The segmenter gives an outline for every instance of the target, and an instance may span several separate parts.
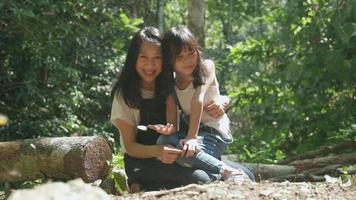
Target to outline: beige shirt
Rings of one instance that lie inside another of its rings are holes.
[[[135,127],[140,124],[140,113],[139,109],[130,108],[125,102],[121,95],[115,95],[115,96],[112,103],[111,115],[110,120],[113,124],[116,119],[120,119]],[[141,89],[142,98],[147,99],[152,98],[154,97],[154,93],[153,91],[145,90]],[[126,152],[121,134],[120,135],[120,142],[121,150],[122,152]]]
[[[214,118],[209,115],[205,112],[203,112],[202,115],[201,122],[202,122],[206,125],[214,128],[220,132],[224,138],[228,139],[232,139],[232,137],[230,131],[230,121],[227,115],[225,114],[218,118]],[[191,113],[191,101],[193,97],[195,90],[195,89],[192,82],[191,82],[188,87],[182,90],[181,91],[178,87],[174,87],[176,92],[183,110],[186,115],[190,115]],[[220,95],[219,86],[217,81],[215,80],[213,84],[208,88],[207,92],[204,97],[204,100],[203,105],[207,105],[208,104],[213,100],[217,99]]]

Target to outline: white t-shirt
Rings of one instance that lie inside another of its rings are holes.
[[[135,126],[139,125],[140,121],[140,113],[139,109],[130,108],[125,102],[121,95],[115,95],[112,104],[111,114],[110,121],[114,124],[115,119],[120,119],[126,122],[131,125]],[[154,92],[152,91],[141,89],[142,98],[147,99],[153,98],[154,96]],[[121,150],[122,152],[126,152],[126,150],[123,141],[121,133],[120,135],[120,142]]]
[[[201,122],[202,122],[206,125],[214,128],[220,132],[224,138],[232,140],[232,136],[230,132],[230,121],[227,115],[225,114],[218,118],[214,118],[205,112],[203,112],[202,115]],[[188,87],[182,90],[175,86],[175,90],[179,99],[181,105],[184,113],[187,115],[191,115],[191,101],[193,97],[195,90],[195,89],[192,82],[191,82]],[[207,105],[208,104],[213,100],[217,99],[220,95],[218,82],[215,80],[213,84],[208,88],[207,92],[204,97],[204,100],[203,105]]]

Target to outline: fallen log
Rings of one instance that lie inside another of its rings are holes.
[[[299,174],[292,174],[281,176],[276,177],[268,179],[269,181],[278,182],[288,181],[293,182],[320,182],[325,181],[325,177],[321,176],[314,175],[307,173],[301,173]]]
[[[332,176],[337,177],[345,173],[340,169],[343,165],[339,164],[334,164],[336,165],[332,165],[326,166],[322,168],[315,168],[309,169],[304,171],[304,173],[308,173],[310,174],[319,176],[328,175]]]
[[[321,168],[330,165],[338,164],[345,165],[352,164],[356,164],[356,153],[353,153],[349,154],[345,154],[330,156],[322,157],[318,158],[301,160],[297,161],[294,161],[288,164],[293,166],[297,168],[297,171],[303,171],[307,169],[316,168]]]
[[[269,164],[251,163],[243,163],[244,165],[248,167],[253,171],[254,171],[256,176],[257,176],[258,180],[264,180],[269,179],[273,177],[282,176],[290,174],[294,174],[297,172],[295,167],[294,166],[280,165]]]
[[[273,177],[289,175],[289,174],[293,174],[297,173],[297,169],[293,166],[283,165],[268,164],[252,163],[240,163],[252,170],[256,177],[257,181],[269,179]],[[237,161],[238,162],[236,157],[233,156],[235,155],[223,155],[222,157],[222,161],[227,164],[233,167],[235,167],[235,163],[233,162]]]
[[[264,164],[256,163],[241,163],[253,171],[256,177],[257,181],[262,180],[266,180],[279,181],[286,180],[301,181],[299,180],[318,181],[323,180],[322,175],[329,174],[329,175],[338,176],[344,173],[338,168],[352,164],[356,164],[356,153],[350,154],[344,154],[333,156],[329,156],[311,159],[300,160],[292,162],[287,165]],[[234,162],[238,162],[238,157],[235,155],[223,155],[221,160],[234,168]],[[347,174],[351,174],[354,172],[351,171]]]
[[[352,168],[348,170],[347,170],[346,174],[351,175],[352,175],[356,174],[356,168]]]
[[[32,180],[49,178],[63,180],[68,180],[76,178],[81,178],[88,183],[104,177],[109,170],[109,166],[108,161],[112,160],[112,151],[108,143],[104,138],[96,136],[87,137],[69,137],[47,138],[29,139],[6,142],[0,142],[0,182],[10,182]]]
[[[307,152],[307,153],[292,157],[279,161],[278,164],[284,165],[282,164],[287,164],[294,161],[299,160],[309,159],[317,157],[331,153],[335,153],[346,150],[347,149],[351,149],[354,151],[356,151],[356,140],[348,140],[332,146],[326,146],[314,151]]]

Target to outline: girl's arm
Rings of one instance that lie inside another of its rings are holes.
[[[143,145],[136,142],[136,135],[137,131],[136,127],[130,124],[125,121],[120,119],[116,119],[113,123],[120,131],[120,133],[122,137],[125,148],[128,154],[133,157],[141,158],[145,158],[158,157],[161,155],[162,147],[157,145]]]
[[[195,92],[191,101],[191,110],[189,126],[188,132],[186,138],[180,141],[181,146],[183,146],[182,151],[183,149],[182,155],[188,157],[194,156],[195,153],[199,151],[199,145],[195,139],[197,138],[199,128],[203,109],[204,98],[206,93],[208,89],[213,83],[215,79],[215,67],[213,61],[205,61],[203,67],[205,78],[205,84],[200,86],[196,88]]]
[[[190,116],[189,127],[186,139],[193,139],[197,138],[199,127],[203,110],[203,104],[205,93],[205,92],[201,90],[203,89],[200,85],[196,90],[191,101],[191,112]]]
[[[135,126],[131,125],[125,121],[120,119],[116,119],[113,123],[120,131],[126,151],[130,156],[138,158],[146,158],[159,157],[163,163],[173,163],[181,153],[182,151],[171,146],[167,145],[143,145],[136,142],[136,130],[137,130]]]
[[[187,136],[187,138],[196,138],[198,133],[200,123],[203,110],[203,106],[204,100],[205,95],[210,86],[216,81],[215,68],[214,62],[210,60],[206,60],[204,66],[203,64],[203,69],[205,77],[205,84],[200,86],[196,89],[191,102],[191,113],[190,117],[189,128]]]
[[[180,155],[187,157],[191,157],[195,155],[196,153],[200,151],[199,146],[199,144],[197,140],[198,131],[203,109],[203,105],[204,95],[205,93],[202,92],[202,87],[198,87],[195,92],[191,101],[191,113],[189,123],[189,127],[188,132],[186,138],[180,140],[180,144],[182,147],[182,154]]]
[[[210,101],[208,104],[204,105],[204,112],[205,112],[209,115],[214,118],[218,118],[222,116],[227,110],[229,108],[230,100],[228,96],[220,95],[219,97],[215,99]]]

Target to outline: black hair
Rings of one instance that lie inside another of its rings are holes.
[[[150,42],[161,46],[162,40],[162,36],[159,30],[153,27],[145,27],[135,33],[133,37],[130,42],[125,62],[120,74],[119,75],[116,82],[113,87],[111,93],[112,98],[113,96],[121,94],[126,104],[131,108],[139,108],[140,101],[142,98],[140,86],[140,77],[136,70],[136,65],[141,46],[145,42]],[[155,84],[155,97],[165,99],[173,88],[172,78],[173,76],[171,71],[166,67],[162,66],[162,70],[160,74],[156,77]]]
[[[174,71],[174,65],[176,58],[181,52],[185,48],[186,48],[192,51],[196,51],[198,57],[197,62],[197,66],[193,72],[192,77],[193,75],[193,84],[194,88],[204,84],[205,82],[205,75],[203,69],[203,62],[201,56],[200,47],[197,40],[187,27],[173,27],[164,34],[162,45],[163,57],[163,65],[167,67],[172,71]]]

